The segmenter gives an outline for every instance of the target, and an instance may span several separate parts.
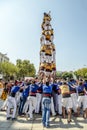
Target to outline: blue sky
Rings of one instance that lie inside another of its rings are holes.
[[[10,59],[11,62],[16,63],[16,59],[25,59],[29,60],[33,63],[34,63],[37,70],[38,72],[39,62],[40,41],[41,31],[41,26],[43,15],[44,12],[48,12],[51,11],[52,20],[51,22],[52,26],[54,29],[54,34],[55,40],[54,38],[54,43],[56,47],[56,60],[57,70],[62,71],[68,71],[75,70],[81,68],[85,65],[87,66],[87,0],[0,0],[0,52],[5,53],[7,53],[7,55]]]

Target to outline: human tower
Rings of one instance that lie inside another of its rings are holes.
[[[39,71],[39,75],[51,76],[54,77],[56,72],[56,62],[55,55],[56,51],[55,50],[55,46],[53,42],[54,38],[54,31],[52,27],[50,21],[51,23],[51,19],[50,12],[48,13],[44,13],[43,21],[41,27],[42,28],[42,32],[40,40],[41,45],[40,50],[40,62]]]

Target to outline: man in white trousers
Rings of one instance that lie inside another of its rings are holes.
[[[36,106],[36,95],[38,87],[39,86],[35,84],[35,80],[32,80],[32,83],[29,87],[29,98],[28,96],[29,104],[29,112],[28,113],[30,117],[30,120],[33,120],[33,111],[35,110]],[[26,116],[27,116],[27,115],[26,114]]]
[[[9,120],[11,118],[10,113],[10,108],[13,106],[12,121],[13,120],[17,119],[15,118],[17,106],[15,97],[17,92],[18,92],[20,88],[21,87],[17,86],[17,81],[13,87],[12,87],[10,95],[8,98],[7,103],[7,120]]]
[[[36,105],[35,112],[37,115],[40,111],[40,107],[42,98],[42,83],[38,83],[37,86],[38,84],[38,89],[36,95]]]

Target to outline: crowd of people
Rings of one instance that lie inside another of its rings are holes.
[[[5,101],[0,109],[1,111],[6,110],[6,119],[8,120],[13,119],[11,120],[16,120],[17,116],[22,116],[24,115],[26,119],[30,118],[30,120],[33,120],[34,118],[34,113],[37,114],[41,113],[42,115],[42,123],[44,127],[49,127],[50,123],[50,115],[55,116],[61,116],[62,118],[66,118],[67,116],[67,121],[69,124],[72,120],[72,116],[79,117],[81,113],[82,114],[84,119],[86,119],[87,117],[87,80],[85,80],[81,79],[77,81],[73,79],[70,79],[66,80],[58,78],[54,79],[50,77],[45,77],[42,79],[38,79],[38,77],[36,77],[34,78],[29,80],[23,81],[25,80],[19,81],[17,80],[13,82],[14,81],[5,82],[3,85],[1,80],[0,82],[0,99]]]

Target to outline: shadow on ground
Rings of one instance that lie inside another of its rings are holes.
[[[22,127],[22,125],[26,127],[24,128],[23,129],[26,130],[27,130],[28,127],[28,130],[34,130],[35,127],[38,129],[37,127],[42,128],[41,119],[41,115],[38,115],[34,114],[34,120],[30,121],[31,120],[26,120],[26,118],[24,117],[18,117],[16,121],[9,120],[8,122],[6,119],[6,112],[0,112],[0,130],[3,130],[1,129],[5,130],[4,128],[6,128],[6,130],[19,130],[19,129],[21,130],[20,127],[21,125],[21,129]],[[73,128],[71,129],[77,128],[77,130],[79,129],[83,129],[86,124],[87,124],[87,120],[86,120],[81,117],[78,118],[72,117],[72,121],[69,125],[67,122],[67,119],[62,119],[62,117],[61,117],[55,116],[57,117],[51,117],[50,120],[51,118],[50,125],[50,129],[52,129],[61,128],[65,130],[66,129]],[[14,129],[14,127],[15,125],[19,125],[15,127],[17,129]],[[42,130],[41,128],[40,130]]]

